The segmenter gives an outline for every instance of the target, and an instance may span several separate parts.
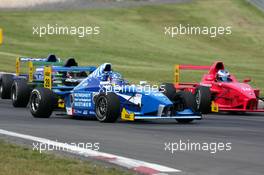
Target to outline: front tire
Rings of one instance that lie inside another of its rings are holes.
[[[11,97],[11,89],[13,81],[14,75],[10,74],[3,74],[2,76],[1,74],[0,85],[0,95],[2,99],[10,99]]]
[[[176,93],[175,97],[175,101],[178,101],[179,105],[183,106],[183,109],[189,108],[190,109],[194,112],[197,112],[197,104],[195,100],[195,96],[190,92],[186,91],[180,91]]]
[[[175,98],[176,98],[175,100],[179,102],[179,100],[181,104],[178,104],[184,109],[190,109],[194,112],[197,112],[197,106],[194,95],[190,92],[186,91],[179,91],[181,92],[177,92]],[[180,123],[185,124],[190,123],[195,119],[176,119],[177,122]]]
[[[170,83],[164,83],[160,86],[162,86],[162,88],[160,88],[160,91],[172,101],[174,100],[176,92],[176,88],[175,88],[174,84]]]
[[[11,90],[11,95],[12,103],[14,107],[26,107],[28,104],[30,96],[30,89],[28,85],[26,80],[24,79],[18,79],[13,82]]]
[[[95,107],[96,115],[97,119],[101,122],[112,123],[116,121],[120,116],[120,102],[118,97],[115,93],[111,92],[110,92],[106,94],[105,93],[99,94],[97,98],[96,97]]]
[[[30,103],[29,101],[30,107],[30,111],[33,116],[37,118],[48,118],[50,117],[52,113],[56,102],[56,98],[54,93],[49,89],[45,88],[37,88],[32,91],[30,97]]]

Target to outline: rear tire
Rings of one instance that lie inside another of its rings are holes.
[[[14,81],[11,90],[11,95],[12,103],[14,107],[26,107],[28,104],[30,96],[30,89],[28,85],[26,80],[24,79],[18,79]]]
[[[96,99],[95,106],[96,115],[97,119],[101,122],[112,123],[116,121],[120,116],[121,112],[120,111],[120,102],[118,97],[115,93],[111,92],[106,94],[104,93],[100,94]]]
[[[14,75],[10,74],[3,74],[2,76],[1,74],[0,85],[0,95],[2,99],[10,99],[11,97],[11,89],[13,81]]]
[[[174,84],[170,83],[163,83],[161,86],[164,88],[160,89],[162,93],[166,96],[172,101],[174,100],[176,92],[176,87],[175,89]]]
[[[53,111],[54,107],[56,103],[56,99],[55,95],[50,89],[44,88],[37,88],[32,91],[30,97],[30,103],[29,101],[30,107],[30,111],[33,116],[37,118],[49,118],[51,115]]]
[[[190,92],[186,91],[180,91],[176,93],[175,97],[174,97],[176,101],[180,100],[180,103],[182,103],[184,109],[188,108],[192,110],[193,112],[197,112],[197,104],[195,100],[195,96]]]
[[[182,104],[180,105],[183,105],[183,109],[189,108],[190,109],[194,112],[197,112],[197,105],[195,100],[195,96],[190,92],[184,91],[179,91],[181,92],[177,92],[175,98],[179,99],[176,101],[180,100]],[[177,122],[180,123],[185,124],[190,123],[195,119],[176,119]]]
[[[195,100],[196,98],[197,107],[198,111],[199,111],[203,114],[207,114],[211,112],[211,92],[209,87],[201,86],[197,87],[197,88],[195,92]]]

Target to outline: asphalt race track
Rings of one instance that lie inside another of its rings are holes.
[[[183,171],[181,174],[212,175],[224,174],[233,175],[264,175],[264,138],[264,114],[232,115],[223,114],[219,115],[206,115],[203,120],[184,125],[171,120],[165,121],[161,121],[121,122],[109,124],[101,123],[94,120],[80,119],[73,119],[66,116],[58,115],[54,115],[48,119],[41,119],[33,118],[28,109],[18,108],[13,108],[10,100],[0,100],[0,129],[16,132],[68,143],[75,142],[100,142],[100,151],[136,159],[156,163],[178,169]],[[180,140],[185,141],[202,143],[203,142],[231,142],[232,150],[225,152],[223,151],[213,154],[207,151],[175,151],[173,154],[167,150],[166,152],[164,142],[179,142]]]

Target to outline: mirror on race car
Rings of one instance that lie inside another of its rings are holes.
[[[147,81],[141,81],[138,83],[142,86],[143,86],[147,85]]]
[[[205,79],[207,81],[213,81],[214,80],[214,76],[210,75],[207,75]]]

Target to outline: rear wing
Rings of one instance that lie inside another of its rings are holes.
[[[23,63],[27,63],[28,68],[29,80],[31,83],[32,81],[33,80],[29,78],[32,77],[33,77],[34,67],[37,66],[53,65],[58,66],[62,66],[63,63],[61,63],[59,58],[55,58],[58,60],[51,62],[47,59],[49,58],[34,58],[22,57],[18,57],[16,60],[16,75],[19,76],[20,76],[21,72],[21,66]]]
[[[89,71],[87,72],[92,72],[96,70],[96,67],[94,66],[76,67],[78,66],[70,67],[64,67],[58,66],[60,67],[54,66],[44,66],[44,70],[43,68],[44,73],[43,86],[45,88],[52,89],[56,89],[58,86],[56,82],[64,80],[65,78],[62,77],[62,74],[68,72],[80,72],[85,71],[83,72]],[[69,86],[59,86],[59,89],[71,89],[75,87]]]
[[[18,60],[21,62],[30,62],[28,61],[36,62],[60,62],[60,58],[56,58],[56,60],[50,61],[49,60],[48,58],[38,58],[24,57],[18,57]]]
[[[177,64],[176,66],[175,64],[174,71],[174,82],[176,86],[179,86],[180,84],[180,78],[181,70],[210,70],[211,68],[211,66],[206,66],[190,65],[181,65]],[[189,84],[193,84],[191,83],[182,83],[187,85]]]

